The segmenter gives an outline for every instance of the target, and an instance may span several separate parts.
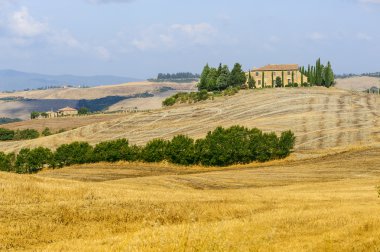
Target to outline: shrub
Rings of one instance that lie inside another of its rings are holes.
[[[278,150],[277,154],[279,158],[284,158],[288,156],[291,152],[291,151],[294,147],[296,138],[295,137],[293,132],[289,131],[284,131],[286,132],[282,132],[278,143]]]
[[[160,139],[154,139],[147,143],[145,147],[143,149],[141,153],[141,158],[143,161],[150,162],[161,162],[166,159],[167,150],[169,143],[170,142]]]
[[[200,163],[207,166],[226,166],[238,163],[247,163],[252,161],[252,156],[249,149],[249,130],[243,127],[235,126],[228,129],[226,129],[219,127],[212,132],[208,133],[205,139],[198,140],[196,143],[196,154],[198,157],[199,164]]]
[[[223,91],[223,95],[226,96],[232,96],[238,93],[240,89],[240,87],[228,87],[227,89]]]
[[[166,98],[163,102],[163,106],[172,106],[176,103],[176,99],[173,97],[168,97],[170,98]]]
[[[75,143],[60,145],[62,146],[58,147],[54,155],[54,160],[53,167],[58,166],[58,167],[69,166],[75,164],[81,164],[88,163],[92,162],[93,158],[93,147],[87,143],[85,142],[73,142]]]
[[[186,136],[182,135],[179,135],[174,137],[168,145],[167,149],[167,153],[168,161],[175,164],[186,165],[191,165],[195,163],[195,151],[194,140]]]
[[[12,170],[12,166],[11,155],[8,155],[2,152],[0,152],[0,171],[4,171],[8,172]]]
[[[3,129],[5,128],[0,128],[0,141],[4,141],[13,140],[15,135],[15,132],[13,130]]]
[[[128,140],[124,139],[120,139],[106,142],[102,142],[96,145],[93,152],[93,161],[98,162],[102,161],[111,162],[115,162],[123,160],[127,161],[131,161],[132,159],[131,154],[131,147],[130,149]]]
[[[38,131],[33,129],[27,129],[23,130],[17,130],[15,133],[14,140],[24,140],[35,139],[39,137],[40,135]]]
[[[17,154],[16,165],[16,171],[19,173],[34,173],[40,170],[46,165],[51,164],[53,156],[52,152],[49,149],[41,147],[36,148],[32,150],[27,148],[21,149],[18,155]]]
[[[42,132],[41,134],[44,136],[48,136],[52,135],[52,134],[49,128],[45,128]]]

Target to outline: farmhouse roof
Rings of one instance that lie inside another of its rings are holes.
[[[61,109],[57,110],[60,112],[67,112],[78,111],[75,109],[70,107],[66,107]]]
[[[279,64],[275,65],[267,65],[263,67],[255,69],[253,70],[256,71],[285,71],[298,70],[299,68],[298,64]]]

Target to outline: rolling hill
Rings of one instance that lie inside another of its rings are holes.
[[[91,76],[60,75],[49,75],[33,73],[29,73],[12,70],[0,70],[0,91],[8,91],[17,90],[32,89],[41,88],[49,86],[61,86],[65,85],[84,86],[92,86],[108,84],[108,85],[115,84],[130,82],[139,80],[135,78],[105,75]]]
[[[127,107],[138,107],[141,109],[156,109],[161,107],[162,100],[176,92],[194,90],[196,83],[172,83],[166,82],[158,83],[145,81],[143,82],[136,82],[114,85],[104,86],[100,86],[89,88],[68,88],[41,90],[23,91],[12,93],[0,93],[0,117],[29,119],[31,111],[42,111],[55,110],[67,106],[76,107],[79,101],[84,99],[88,100],[92,100],[115,96],[122,97],[128,97],[130,98],[110,105],[109,111],[120,110]],[[131,98],[131,97],[147,93],[152,94],[154,97],[142,98]]]
[[[168,139],[179,134],[184,134],[197,138],[202,137],[209,131],[219,126],[229,126],[238,124],[249,127],[257,127],[265,131],[272,131],[279,132],[290,129],[295,132],[297,139],[296,149],[298,153],[306,152],[315,153],[321,150],[358,145],[366,145],[380,142],[380,120],[379,113],[380,101],[379,97],[362,93],[357,93],[336,89],[314,88],[249,90],[241,91],[238,95],[218,98],[214,100],[195,104],[185,104],[150,112],[130,113],[115,119],[88,125],[60,134],[29,141],[0,143],[0,150],[9,151],[18,150],[22,147],[44,146],[54,148],[61,144],[76,141],[89,141],[92,145],[102,141],[120,138],[128,138],[132,144],[143,144],[154,138],[161,138]],[[66,122],[61,125],[71,124],[69,117]]]

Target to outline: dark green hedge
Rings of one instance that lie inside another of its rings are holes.
[[[227,129],[220,127],[211,132],[209,132],[205,138],[196,140],[184,135],[175,136],[171,141],[160,139],[154,139],[147,143],[144,147],[140,147],[129,144],[128,140],[122,139],[112,141],[102,142],[93,147],[89,144],[85,142],[77,142],[62,145],[54,152],[42,147],[34,149],[22,149],[17,155],[0,153],[0,170],[5,171],[12,171],[20,173],[33,173],[45,167],[55,168],[79,164],[102,162],[135,161],[150,162],[158,162],[167,161],[175,164],[184,165],[227,166],[235,164],[247,164],[255,161],[264,162],[271,160],[286,158],[291,152],[295,143],[295,139],[294,134],[290,131],[283,132],[279,137],[274,133],[264,133],[260,130],[255,128],[251,129],[239,126],[234,126]]]

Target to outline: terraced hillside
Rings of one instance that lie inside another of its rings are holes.
[[[274,131],[278,132],[290,129],[295,132],[297,139],[296,149],[299,153],[304,150],[309,151],[352,145],[364,145],[380,142],[380,97],[361,93],[356,93],[336,89],[314,88],[296,88],[294,89],[274,89],[241,91],[238,95],[218,98],[214,100],[191,105],[182,105],[155,111],[143,113],[132,113],[116,119],[89,125],[61,134],[24,142],[8,142],[0,144],[0,150],[7,151],[17,150],[22,147],[37,146],[41,145],[53,148],[61,144],[76,141],[88,141],[93,144],[101,141],[120,138],[128,138],[132,143],[142,144],[154,138],[164,138],[168,139],[175,135],[184,134],[194,137],[201,137],[218,126],[229,126],[238,124],[250,127],[257,127],[266,131]]]

